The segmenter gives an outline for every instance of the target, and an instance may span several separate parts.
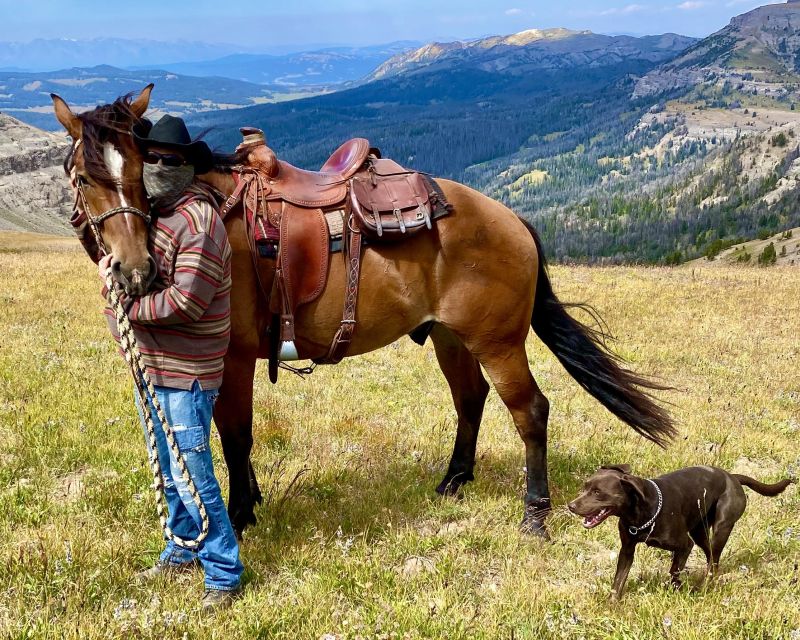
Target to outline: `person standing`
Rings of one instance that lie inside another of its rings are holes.
[[[128,315],[148,373],[192,479],[206,509],[209,521],[208,534],[197,551],[188,550],[168,541],[156,564],[136,575],[139,583],[201,566],[205,574],[204,610],[229,606],[241,588],[242,565],[237,541],[214,473],[210,447],[210,432],[213,406],[222,383],[223,363],[230,337],[231,248],[213,196],[194,181],[194,176],[212,168],[212,153],[203,141],[192,141],[183,119],[165,115],[154,126],[144,120],[133,129],[133,135],[143,155],[143,181],[150,203],[153,220],[149,233],[149,251],[156,264],[156,275],[147,294],[133,298],[119,290],[120,300]],[[198,537],[202,519],[168,445],[148,393],[157,441],[157,454],[164,472],[164,492],[169,512],[168,523],[174,534],[187,540]],[[106,255],[97,266],[104,282],[112,259]],[[114,313],[109,307],[106,312],[113,335],[119,341]],[[137,409],[144,426],[144,417],[137,394]]]

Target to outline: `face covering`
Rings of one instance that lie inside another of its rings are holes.
[[[194,167],[188,164],[176,167],[165,166],[160,162],[156,164],[145,163],[143,167],[143,181],[145,189],[149,197],[156,202],[168,202],[179,197],[192,182],[194,177]]]

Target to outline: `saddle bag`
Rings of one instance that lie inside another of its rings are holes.
[[[432,211],[431,196],[426,182],[421,174],[403,168],[393,160],[370,156],[363,170],[359,171],[351,180],[351,201],[354,218],[364,236],[374,242],[390,242],[400,240],[412,235],[425,228],[432,229],[431,215]]]

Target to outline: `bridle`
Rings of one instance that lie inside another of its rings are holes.
[[[148,451],[153,480],[157,512],[165,538],[182,548],[197,550],[209,532],[209,519],[206,508],[187,469],[185,461],[175,439],[174,432],[162,408],[138,346],[132,326],[119,297],[110,269],[106,275],[106,284],[110,305],[114,312],[117,323],[121,349],[135,384],[135,388],[144,419],[148,440]],[[155,410],[169,447],[185,484],[198,511],[201,520],[200,533],[194,539],[184,539],[173,532],[168,523],[166,502],[164,495],[164,476],[159,457],[151,406]],[[135,207],[125,206],[114,207],[96,216],[92,215],[81,184],[77,179],[77,171],[73,163],[70,173],[70,184],[75,192],[74,209],[79,212],[81,207],[96,239],[98,248],[104,256],[108,254],[98,226],[113,215],[130,213],[142,218],[149,227],[151,216]],[[82,142],[79,137],[72,146],[73,155]]]
[[[138,208],[126,205],[111,208],[97,215],[93,215],[77,173],[77,169],[73,162],[70,172],[70,185],[75,195],[73,207],[75,211],[84,213],[97,242],[98,247],[103,254],[108,254],[100,230],[100,225],[106,220],[118,214],[132,214],[144,220],[145,225],[149,227],[151,220],[151,216]],[[82,143],[82,139],[78,138],[74,143],[72,149],[73,156]]]

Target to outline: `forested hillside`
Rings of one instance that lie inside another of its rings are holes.
[[[318,167],[339,143],[350,136],[363,135],[401,162],[425,171],[464,181],[509,205],[540,228],[548,253],[561,260],[674,263],[719,251],[740,241],[799,225],[796,182],[800,122],[795,113],[793,72],[758,67],[768,57],[764,43],[774,43],[774,58],[800,60],[800,39],[794,31],[800,4],[767,6],[734,19],[727,29],[695,44],[676,36],[618,40],[577,32],[526,33],[476,44],[431,45],[388,61],[374,76],[384,78],[341,93],[279,105],[268,105],[232,112],[199,114],[192,120],[196,128],[212,127],[207,139],[229,150],[238,142],[237,127],[246,124],[262,127],[281,157],[305,167]],[[677,68],[685,81],[669,84]],[[654,51],[665,59],[663,67],[653,60]],[[605,47],[603,56],[591,47]]]

